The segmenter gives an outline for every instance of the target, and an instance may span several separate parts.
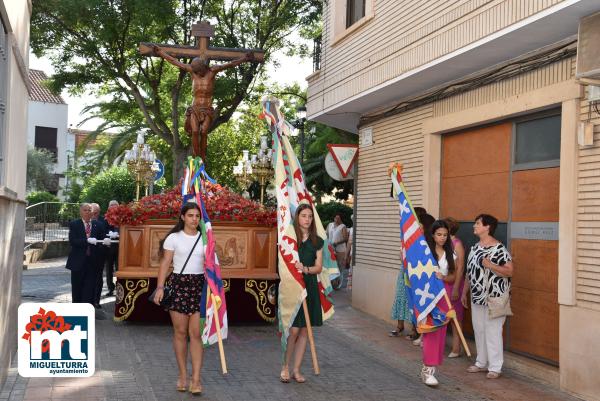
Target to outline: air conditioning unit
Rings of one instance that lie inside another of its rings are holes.
[[[577,52],[576,73],[576,77],[580,79],[582,78],[593,79],[600,79],[600,12],[581,18],[579,25]]]

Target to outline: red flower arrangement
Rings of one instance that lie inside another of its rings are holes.
[[[259,203],[246,199],[223,186],[206,182],[205,191],[202,195],[207,212],[211,221],[227,221],[254,222],[262,225],[275,226],[277,221],[275,209],[262,207]],[[181,181],[178,186],[161,194],[147,196],[135,202],[110,208],[105,215],[106,220],[113,226],[130,225],[141,225],[151,219],[176,219],[179,215],[182,206]]]

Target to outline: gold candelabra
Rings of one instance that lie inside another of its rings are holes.
[[[264,205],[264,193],[269,180],[275,174],[272,165],[273,150],[268,147],[267,140],[267,136],[261,136],[260,141],[260,145],[258,153],[250,157],[248,149],[243,151],[242,159],[238,163],[238,165],[234,166],[233,171],[236,180],[241,187],[245,189],[252,181],[258,181],[260,188],[260,203]]]
[[[125,159],[129,173],[134,177],[136,184],[136,201],[139,201],[140,189],[141,184],[145,184],[145,194],[148,195],[148,191],[151,184],[156,173],[155,161],[156,157],[155,153],[152,151],[149,145],[144,143],[143,134],[139,134],[137,142],[133,144],[132,149],[126,151],[125,155]]]
[[[259,161],[256,166],[253,170],[253,176],[257,179],[260,186],[260,203],[264,205],[264,194],[269,178],[273,177],[274,173],[274,170],[271,165],[270,161],[264,163],[261,161]]]

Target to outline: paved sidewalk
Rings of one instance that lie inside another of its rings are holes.
[[[280,346],[273,325],[230,327],[230,335],[225,345],[229,374],[221,375],[217,346],[205,350],[203,372],[203,399],[228,401],[235,400],[433,400],[577,400],[572,397],[508,370],[497,380],[487,380],[484,374],[467,374],[465,370],[469,363],[465,358],[446,360],[438,376],[441,385],[436,389],[425,387],[419,379],[421,350],[403,339],[387,337],[387,323],[350,308],[349,293],[343,290],[335,294],[337,314],[321,328],[316,329],[316,341],[321,371],[321,376],[312,376],[310,355],[307,351],[303,367],[308,382],[304,384],[283,384],[278,381],[280,366]],[[171,326],[117,322],[110,320],[97,320],[96,374],[90,378],[23,378],[17,375],[15,364],[0,395],[0,401],[45,400],[174,400],[192,399],[191,395],[174,391],[177,371],[171,344]],[[61,265],[65,260],[31,268],[23,273],[23,302],[40,301],[68,302],[70,298],[69,272]],[[113,299],[103,299],[103,308],[110,314],[114,306]]]

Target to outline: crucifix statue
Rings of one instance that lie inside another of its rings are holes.
[[[192,35],[197,39],[197,46],[164,45],[151,43],[140,43],[139,50],[141,55],[148,56],[157,56],[189,73],[192,79],[193,103],[186,111],[185,130],[192,138],[192,144],[194,156],[199,156],[206,159],[207,138],[209,130],[215,117],[212,103],[216,76],[220,71],[237,66],[245,62],[264,62],[264,51],[257,49],[237,49],[210,47],[209,40],[214,34],[214,27],[207,22],[203,21],[192,25]],[[210,66],[210,60],[230,61],[228,63]],[[182,62],[177,58],[192,58],[191,63],[187,64]]]

